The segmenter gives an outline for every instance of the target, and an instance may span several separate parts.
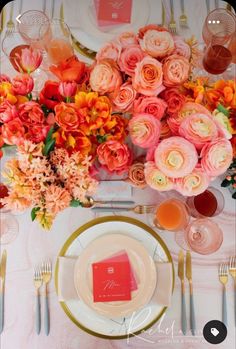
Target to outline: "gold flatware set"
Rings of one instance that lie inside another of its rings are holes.
[[[6,268],[7,258],[7,254],[6,250],[4,250],[1,257],[0,264],[0,334],[2,333],[4,326],[4,306],[5,290],[5,286]]]

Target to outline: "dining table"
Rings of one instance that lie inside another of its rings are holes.
[[[95,218],[106,216],[116,216],[122,213],[115,211],[109,213],[94,211],[90,208],[74,207],[67,208],[57,216],[50,231],[44,231],[36,222],[32,222],[29,210],[19,213],[13,213],[19,224],[19,231],[15,240],[8,244],[0,246],[1,253],[5,248],[7,252],[7,264],[5,290],[5,321],[4,329],[0,336],[1,349],[126,349],[130,348],[139,349],[157,348],[162,349],[209,349],[214,346],[207,342],[203,335],[203,329],[206,323],[212,320],[221,320],[222,286],[219,281],[218,272],[219,263],[228,262],[230,256],[236,255],[236,201],[232,199],[230,191],[220,186],[224,176],[220,176],[210,184],[221,191],[225,200],[225,207],[221,214],[212,218],[220,227],[223,232],[223,243],[218,251],[210,255],[202,255],[192,252],[192,260],[196,325],[196,332],[194,337],[188,329],[186,336],[181,332],[181,284],[177,274],[178,258],[180,247],[176,242],[174,233],[152,227],[157,234],[163,239],[169,250],[173,260],[175,271],[174,291],[172,296],[171,305],[158,321],[145,331],[133,336],[129,335],[124,339],[105,339],[94,336],[84,331],[73,323],[63,310],[59,302],[54,278],[55,274],[55,268],[59,252],[65,242],[77,228]],[[39,336],[35,331],[35,291],[33,283],[33,274],[34,266],[49,258],[52,263],[52,279],[48,285],[50,316],[50,332],[48,336],[42,330]],[[40,0],[15,0],[13,18],[15,22],[21,8],[22,12],[33,9],[42,10],[43,6],[47,14],[56,18],[60,18],[61,0],[49,0],[44,2]],[[217,347],[221,349],[234,349],[236,344],[236,329],[234,315],[234,288],[233,279],[229,277],[227,285],[227,299],[228,317],[227,338]],[[133,187],[130,199],[136,204],[158,204],[162,199],[164,194],[149,188],[142,189]],[[190,29],[192,20],[194,26],[200,5],[198,0],[188,0],[186,5]],[[12,76],[16,73],[1,51],[1,59],[0,72]],[[139,215],[129,210],[122,212],[123,216],[138,219],[150,226],[150,216],[146,214]],[[1,170],[6,160],[11,158],[15,153],[14,149],[6,148],[1,163]],[[4,6],[5,16],[5,22],[1,37],[2,42],[6,29],[6,22],[9,17],[11,2]],[[170,17],[170,2],[165,0],[167,22]],[[187,316],[189,319],[189,306],[188,287],[186,282],[186,294]],[[79,58],[88,62],[92,60],[76,51]],[[196,12],[189,6],[190,1],[196,8]],[[213,8],[215,2],[211,0],[209,5]],[[118,190],[114,197],[119,200]],[[70,28],[67,12],[66,22]],[[157,23],[161,19],[158,13]],[[171,191],[167,196],[175,195]],[[219,1],[225,6],[225,1]]]

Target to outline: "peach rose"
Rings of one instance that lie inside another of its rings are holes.
[[[11,145],[17,145],[21,144],[24,138],[25,130],[23,125],[20,119],[19,118],[15,118],[7,123],[2,125],[2,137],[5,143]]]
[[[153,189],[160,191],[168,191],[173,189],[174,185],[171,179],[167,177],[164,173],[157,168],[154,162],[150,161],[145,164],[145,169],[144,171],[147,184]]]
[[[104,61],[97,63],[93,69],[92,70],[90,76],[90,85],[92,89],[93,90],[102,94],[114,92],[115,90],[119,88],[122,83],[122,79],[120,73],[116,67],[115,64],[108,60],[104,60]]]
[[[166,102],[162,99],[155,96],[145,97],[147,96],[142,96],[135,100],[134,103],[133,112],[136,113],[145,113],[153,115],[156,119],[161,120],[164,115],[167,106]]]
[[[161,121],[161,128],[160,139],[170,138],[168,137],[172,136],[172,133],[166,119],[167,118],[163,118]]]
[[[126,144],[123,144],[117,141],[112,140],[103,143],[98,146],[97,151],[98,159],[102,166],[103,164],[103,168],[110,172],[116,172],[119,174],[125,172],[123,171],[127,171],[132,161],[131,151],[130,150]]]
[[[160,133],[160,129],[161,125],[159,120],[157,120],[154,116],[150,114],[140,113],[141,114],[136,114],[130,119],[129,124],[129,130],[131,139],[134,144],[139,146],[143,148],[148,148],[152,147],[157,144],[159,139]]]
[[[96,55],[96,59],[98,63],[99,62],[105,59],[110,59],[116,61],[117,61],[121,53],[121,46],[116,43],[112,42],[110,42],[104,45],[98,52]]]
[[[208,187],[210,182],[210,180],[209,176],[205,173],[201,167],[196,167],[191,173],[186,176],[182,178],[178,178],[175,183],[176,186],[175,189],[185,196],[193,196],[198,195],[205,191]]]
[[[132,184],[138,187],[143,188],[146,186],[146,182],[144,172],[144,164],[140,162],[136,162],[130,166],[128,174],[128,178],[131,183]]]
[[[151,30],[155,30],[160,32],[164,31],[166,32],[169,30],[161,26],[154,24],[149,24],[139,29],[138,36],[141,39],[143,39],[144,36],[147,31]]]
[[[179,135],[180,135],[188,140],[193,144],[194,144],[197,149],[201,149],[207,142],[209,142],[214,139],[218,136],[218,130],[216,124],[213,119],[213,118],[201,113],[196,113],[184,119],[181,123],[179,129]]]
[[[83,120],[83,119],[80,114],[79,115],[78,109],[74,103],[66,103],[62,102],[62,103],[56,105],[55,108],[55,121],[63,130],[68,131],[75,131],[78,129],[79,125]]]
[[[191,55],[191,51],[190,46],[182,39],[183,38],[179,36],[175,36],[173,37],[174,41],[174,44],[175,48],[173,54],[177,54],[178,55],[183,56],[188,60],[190,59]]]
[[[167,104],[167,113],[171,116],[177,115],[178,112],[184,104],[186,100],[186,98],[182,93],[181,95],[180,91],[175,87],[171,88],[168,88],[163,91],[161,95],[162,99],[163,97]]]
[[[207,144],[202,148],[200,156],[201,156],[201,165],[203,169],[210,177],[214,177],[223,174],[227,170],[230,165],[232,161],[233,156],[233,152],[231,142],[224,138],[218,138]]]
[[[33,78],[30,75],[26,74],[22,74],[17,76],[12,80],[12,88],[15,94],[23,95],[27,95],[28,94],[33,90],[34,84]]]
[[[180,85],[188,79],[190,67],[189,61],[184,57],[175,54],[168,57],[164,60],[163,67],[163,75],[164,77],[163,82],[165,86],[170,87]]]
[[[164,90],[164,86],[162,85],[163,75],[162,68],[162,64],[155,59],[151,57],[145,56],[142,61],[138,63],[135,69],[135,74],[133,80],[133,85],[136,90],[140,93],[147,96],[152,96],[157,95],[162,91]]]
[[[133,32],[122,32],[117,38],[117,40],[118,44],[122,46],[122,48],[133,45],[137,45],[138,43],[137,35]]]
[[[122,110],[127,111],[131,108],[136,97],[137,93],[134,89],[132,85],[128,82],[126,82],[126,83],[120,86],[120,88],[111,95],[110,94],[110,98],[115,107],[117,107],[118,110]]]
[[[129,46],[123,50],[119,58],[118,63],[121,70],[122,71],[126,73],[127,75],[132,76],[134,75],[134,72],[138,62],[142,61],[142,60],[145,56],[145,54],[141,49],[139,45],[134,45],[136,46]]]
[[[153,57],[158,58],[162,58],[166,56],[171,54],[174,50],[175,47],[173,38],[171,34],[167,31],[160,31],[153,29],[149,29],[151,30],[146,31],[144,35],[142,40],[140,40],[140,44],[142,48],[145,52]]]
[[[18,116],[18,112],[15,106],[16,105],[13,105],[6,100],[1,104],[0,105],[0,122],[2,123],[6,123],[12,120]]]
[[[45,119],[44,114],[40,106],[37,102],[31,101],[29,101],[19,106],[19,117],[24,124],[29,125],[36,125],[44,123]]]
[[[155,151],[155,162],[157,167],[167,176],[172,178],[176,178],[183,177],[187,175],[192,172],[196,165],[198,161],[198,155],[194,145],[187,140],[181,137],[172,137],[162,140],[158,145]]]

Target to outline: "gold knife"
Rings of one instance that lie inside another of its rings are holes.
[[[182,250],[180,250],[178,258],[178,275],[181,281],[181,328],[184,335],[186,334],[187,330],[187,323],[186,312],[185,293],[184,274],[184,254]]]
[[[187,251],[186,258],[186,278],[187,278],[189,282],[190,296],[190,326],[192,334],[193,335],[195,335],[196,325],[195,318],[195,314],[193,298],[193,293],[192,274],[192,266],[191,255],[190,251]]]
[[[0,16],[0,33],[3,31],[4,27],[5,17],[5,13],[4,8],[3,6]]]
[[[0,265],[0,334],[2,333],[4,325],[4,299],[5,285],[5,281],[6,269],[7,253],[5,249],[2,254]]]

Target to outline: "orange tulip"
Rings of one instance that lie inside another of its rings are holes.
[[[76,56],[73,56],[63,61],[56,66],[52,66],[49,68],[51,72],[57,76],[61,81],[65,82],[74,81],[78,83],[84,82],[83,81],[83,80],[86,74],[86,68],[85,63],[81,62]]]

